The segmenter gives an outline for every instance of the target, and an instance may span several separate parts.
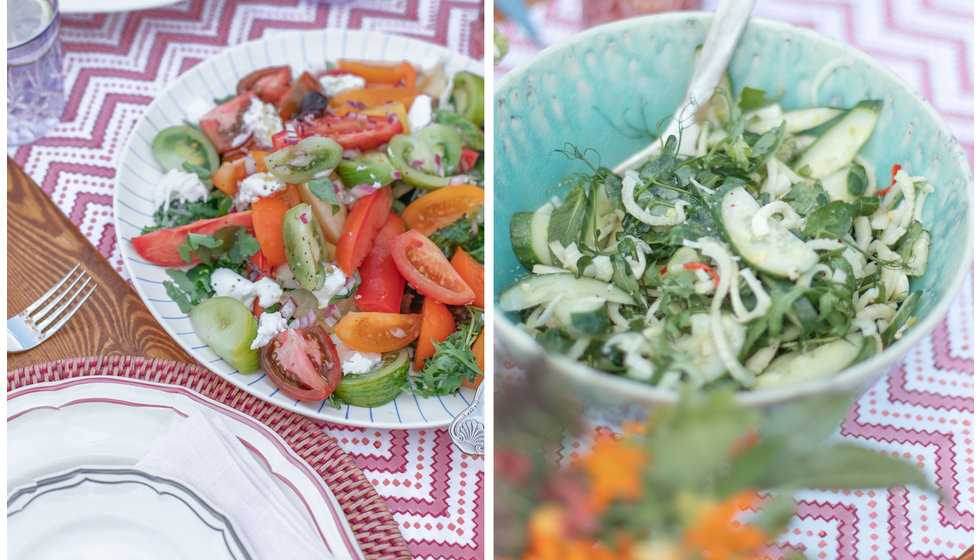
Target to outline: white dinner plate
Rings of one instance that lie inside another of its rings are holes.
[[[254,454],[306,522],[311,533],[319,536],[336,557],[364,558],[337,499],[313,468],[293,451],[280,436],[259,421],[236,410],[182,387],[109,376],[90,376],[54,382],[29,385],[9,392],[7,407],[7,489],[18,488],[61,472],[88,465],[132,467],[166,436],[175,425],[194,412],[220,417],[229,430]]]
[[[455,395],[424,398],[406,392],[387,404],[372,408],[346,406],[338,410],[327,401],[305,402],[286,397],[262,372],[240,372],[219,358],[196,334],[188,317],[166,293],[162,282],[169,279],[163,267],[146,262],[134,250],[131,240],[140,234],[143,227],[151,224],[155,207],[153,191],[163,174],[152,153],[152,140],[161,129],[188,121],[195,122],[215,105],[214,101],[234,93],[238,81],[253,70],[276,65],[291,65],[296,76],[302,70],[324,69],[327,62],[345,58],[378,61],[411,61],[417,68],[430,69],[441,63],[449,77],[462,69],[483,75],[482,64],[438,45],[404,37],[359,30],[329,29],[307,32],[287,32],[235,46],[194,66],[171,83],[146,110],[127,141],[117,173],[117,183],[114,193],[114,221],[120,253],[135,289],[164,329],[199,362],[240,388],[271,403],[304,415],[336,423],[366,427],[391,428],[422,428],[448,425],[456,415],[467,407],[475,391],[465,388]]]
[[[94,560],[177,559],[251,560],[254,556],[239,534],[232,520],[185,484],[156,474],[133,468],[90,466],[54,474],[10,491],[7,506],[8,555],[20,560],[90,559]]]
[[[174,4],[183,0],[59,0],[59,11],[64,14],[87,13],[96,13],[127,12],[154,8]]]

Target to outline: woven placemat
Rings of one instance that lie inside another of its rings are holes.
[[[183,386],[259,420],[277,432],[298,455],[310,464],[332,490],[345,514],[360,548],[368,559],[407,559],[411,557],[407,545],[394,520],[380,496],[351,458],[338,446],[337,442],[308,418],[272,405],[241,390],[199,365],[161,359],[135,356],[96,356],[55,361],[8,372],[8,391],[32,384],[95,375],[109,375],[159,383]]]

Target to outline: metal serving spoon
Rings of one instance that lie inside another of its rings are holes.
[[[650,156],[659,154],[662,146],[661,139],[665,139],[672,135],[677,136],[682,128],[688,131],[681,139],[681,153],[690,153],[697,135],[695,118],[698,111],[711,97],[729,62],[754,6],[756,0],[721,0],[716,9],[698,60],[683,100],[667,127],[662,131],[661,136],[647,147],[621,163],[614,169],[614,173],[621,174],[627,170],[634,169],[646,162]]]
[[[449,426],[449,433],[452,440],[462,452],[473,455],[483,455],[485,451],[485,437],[484,414],[484,388],[486,384],[486,378],[477,389],[472,403],[455,417]]]

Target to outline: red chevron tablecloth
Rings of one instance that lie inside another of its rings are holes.
[[[839,436],[914,461],[944,493],[943,500],[916,490],[845,492],[806,492],[797,495],[800,506],[797,517],[781,540],[784,546],[804,550],[808,558],[852,560],[932,560],[957,558],[974,543],[974,322],[973,275],[972,271],[943,322],[899,365],[861,397],[843,423]],[[759,0],[752,15],[808,27],[858,47],[891,68],[932,103],[954,131],[972,164],[974,143],[973,0]],[[552,0],[531,5],[530,16],[544,43],[550,44],[583,30],[580,0]],[[505,21],[499,26],[510,38],[510,52],[495,69],[498,78],[540,49],[518,25]],[[507,355],[497,348],[497,368],[508,367]],[[718,0],[703,0],[703,10],[714,10]]]
[[[28,173],[126,279],[112,224],[112,197],[116,168],[126,140],[148,104],[183,71],[228,47],[283,31],[332,27],[370,30],[403,35],[442,45],[480,60],[483,56],[483,0],[360,0],[341,2],[302,0],[187,0],[159,8],[132,12],[62,15],[62,33],[69,103],[60,124],[37,142],[7,152]],[[408,430],[366,429],[327,424],[324,428],[357,463],[377,489],[400,526],[415,559],[483,559],[484,544],[483,510],[484,460],[464,455],[453,445],[446,429]]]

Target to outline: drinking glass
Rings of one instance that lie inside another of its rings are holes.
[[[61,45],[59,35],[60,24],[57,0],[7,0],[7,145],[20,145],[32,142],[41,137],[60,120],[65,104],[64,80],[62,70]]]

